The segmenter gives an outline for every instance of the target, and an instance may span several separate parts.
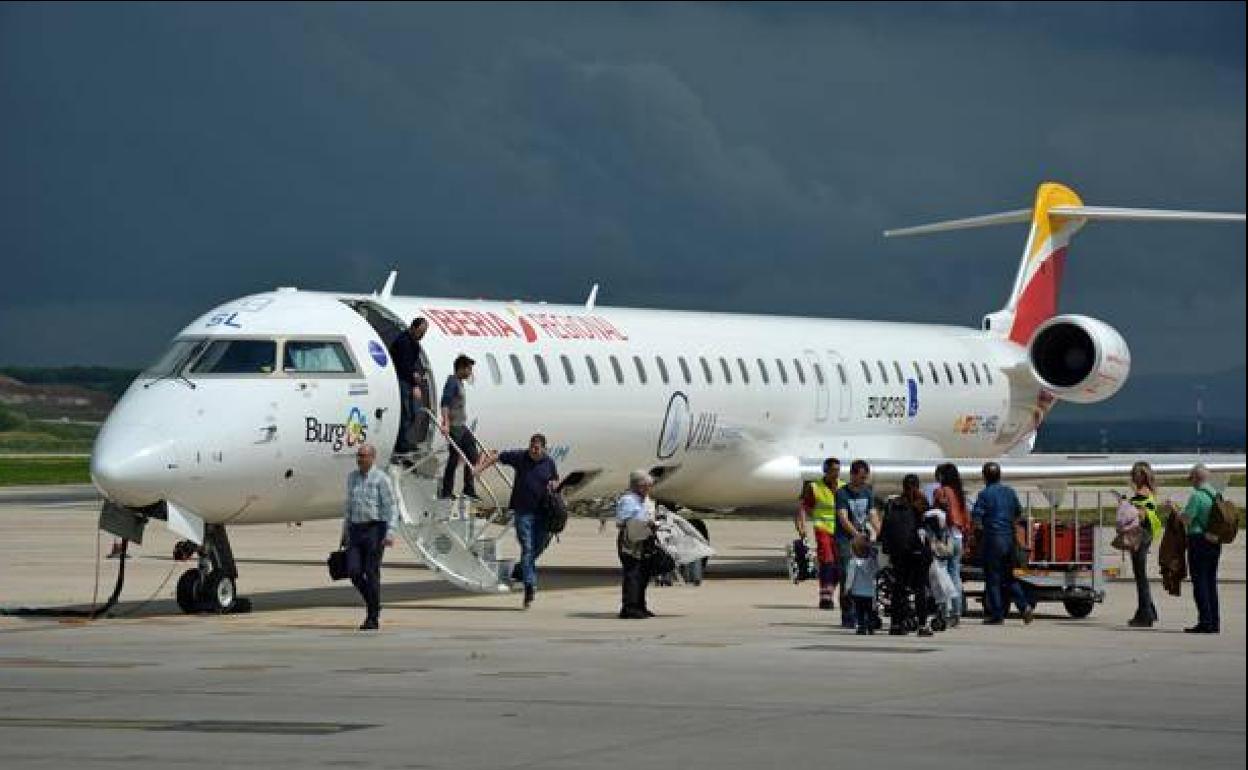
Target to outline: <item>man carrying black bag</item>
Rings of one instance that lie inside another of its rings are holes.
[[[520,562],[517,566],[524,585],[523,608],[528,609],[534,600],[537,580],[536,561],[548,544],[551,536],[548,530],[548,509],[558,484],[559,478],[555,462],[546,454],[547,440],[541,433],[532,435],[527,450],[510,450],[499,453],[491,452],[483,456],[476,469],[477,475],[496,462],[512,467],[515,471],[509,507],[514,513],[515,530],[521,549]]]
[[[653,478],[642,469],[630,473],[629,491],[619,497],[616,507],[616,523],[619,530],[617,548],[623,572],[622,581],[622,605],[619,615],[620,619],[643,619],[655,616],[646,605],[646,588],[657,566],[654,561],[659,557],[657,541],[654,535],[655,507],[649,495],[653,485]]]
[[[393,532],[400,519],[394,491],[389,476],[383,471],[375,467],[376,448],[369,444],[362,444],[356,454],[358,469],[350,473],[348,477],[341,545],[345,550],[347,575],[366,602],[367,616],[359,630],[375,630],[379,628],[380,603],[380,569],[384,548],[394,544]]]

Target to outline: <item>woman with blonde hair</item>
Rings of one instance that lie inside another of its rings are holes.
[[[1127,624],[1132,627],[1151,627],[1158,617],[1151,595],[1147,571],[1148,554],[1151,543],[1160,537],[1162,524],[1157,512],[1155,476],[1151,467],[1147,462],[1138,462],[1133,465],[1131,472],[1132,495],[1128,501],[1138,509],[1142,535],[1139,545],[1131,553],[1132,570],[1137,590],[1137,609],[1135,615]]]

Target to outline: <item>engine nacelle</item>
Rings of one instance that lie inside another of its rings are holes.
[[[1123,387],[1130,370],[1130,353],[1126,342],[1112,327],[1096,319],[1077,315],[1063,315],[1053,317],[1038,327],[1028,345],[1028,358],[1033,376],[1059,399],[1079,403],[1097,403],[1110,397]]]

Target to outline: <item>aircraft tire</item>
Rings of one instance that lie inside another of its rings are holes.
[[[183,573],[178,580],[176,588],[176,600],[179,607],[185,614],[194,614],[202,610],[199,598],[200,586],[200,571],[196,568],[192,568]]]
[[[205,583],[201,597],[202,605],[206,611],[222,614],[230,613],[234,608],[238,600],[235,580],[221,572],[214,572]]]

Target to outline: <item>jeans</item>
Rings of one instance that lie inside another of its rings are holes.
[[[544,551],[550,540],[544,516],[532,511],[516,510],[515,515],[515,530],[521,549],[520,564],[524,586],[535,589],[536,583],[536,561]]]
[[[996,621],[1004,620],[1007,608],[1003,601],[1003,590],[1008,591],[1015,605],[1020,612],[1025,612],[1030,605],[1022,585],[1013,578],[1014,546],[1013,532],[991,533],[985,532],[981,542],[982,558],[985,581],[985,609],[986,619]]]
[[[841,604],[841,615],[842,627],[851,628],[855,627],[857,623],[857,613],[853,602],[844,579],[848,574],[849,561],[852,557],[852,539],[839,535],[835,535],[836,556],[839,574],[841,578],[839,597]]]
[[[367,523],[353,523],[348,526],[347,561],[347,569],[350,580],[365,600],[368,620],[378,621],[380,611],[380,572],[387,526],[385,522],[369,522]]]
[[[961,577],[961,565],[964,546],[962,533],[956,529],[952,529],[949,538],[951,553],[946,562],[946,569],[956,590],[956,595],[952,603],[954,617],[959,617],[965,614],[966,605]]]
[[[870,619],[874,611],[874,605],[875,601],[873,597],[861,597],[856,595],[851,597],[857,619],[857,628],[872,631]]]
[[[1130,559],[1137,592],[1137,607],[1135,619],[1145,621],[1155,621],[1159,618],[1151,597],[1151,592],[1147,574],[1147,564],[1151,538],[1146,537],[1137,549],[1131,552]]]
[[[476,497],[475,480],[472,469],[479,458],[477,444],[475,438],[467,426],[456,426],[450,428],[450,437],[468,459],[469,464],[464,467],[463,495]],[[441,497],[450,497],[454,486],[455,470],[461,460],[460,455],[452,446],[448,451],[448,459],[442,480]]]
[[[1209,630],[1220,631],[1219,603],[1217,589],[1217,570],[1222,545],[1208,541],[1202,534],[1188,536],[1188,559],[1194,599],[1198,609],[1198,625]]]

